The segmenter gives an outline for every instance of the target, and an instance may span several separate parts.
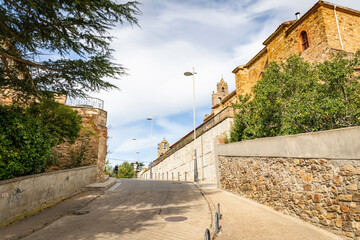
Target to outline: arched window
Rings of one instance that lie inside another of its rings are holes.
[[[303,51],[309,48],[309,44],[308,37],[306,31],[302,31],[300,35],[301,35],[301,39],[302,49]]]
[[[259,80],[261,80],[264,74],[264,72],[261,72],[259,76]]]
[[[225,88],[223,86],[222,88],[222,93],[226,92],[225,91]]]
[[[218,98],[218,102],[221,102],[221,98]]]

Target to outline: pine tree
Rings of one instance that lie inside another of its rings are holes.
[[[139,25],[136,16],[141,14],[138,7],[140,3],[134,1],[120,4],[113,0],[104,0],[98,1],[86,0],[0,0],[0,94],[6,95],[7,89],[15,90],[18,99],[31,96],[44,97],[50,92],[55,92],[72,96],[86,96],[86,92],[91,91],[108,90],[117,87],[105,80],[105,78],[113,78],[117,79],[126,74],[125,69],[122,65],[116,64],[112,61],[110,45],[112,38],[109,34],[109,30],[117,24],[128,23],[132,25]]]

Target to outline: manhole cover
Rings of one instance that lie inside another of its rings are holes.
[[[182,216],[173,216],[175,217],[171,217],[165,218],[165,221],[170,222],[179,222],[187,220],[187,218]]]
[[[74,212],[75,215],[84,215],[89,213],[89,211],[83,210],[79,211]]]

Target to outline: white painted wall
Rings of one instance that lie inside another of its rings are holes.
[[[229,133],[233,119],[234,118],[227,118],[195,139],[195,146],[197,153],[197,161],[198,179],[201,181],[205,181],[216,182],[215,156],[214,147],[214,143],[217,136],[222,136]],[[171,180],[190,181],[194,181],[194,160],[193,155],[194,141],[191,142],[152,168],[153,179],[160,180]],[[138,177],[145,179],[150,179],[150,170]]]

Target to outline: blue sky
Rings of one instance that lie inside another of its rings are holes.
[[[150,161],[150,153],[152,148],[152,161],[157,157],[157,144],[165,137],[171,145],[193,129],[193,109],[192,78],[184,76],[184,72],[191,71],[193,66],[197,73],[195,77],[196,91],[196,126],[200,125],[206,113],[211,113],[211,93],[216,90],[216,83],[223,77],[229,86],[229,92],[235,90],[235,78],[231,71],[239,65],[244,64],[263,48],[262,42],[284,21],[294,20],[296,11],[303,14],[315,4],[315,0],[290,1],[285,0],[140,0],[142,15],[138,17],[140,27],[124,25],[115,28],[110,32],[115,38],[112,43],[112,47],[115,51],[113,55],[116,62],[121,64],[127,68],[129,75],[117,81],[110,80],[121,89],[91,95],[105,100],[105,109],[108,113],[108,131],[109,137],[108,144],[109,152],[107,157],[112,165],[121,164],[123,160],[135,160],[135,137],[138,153],[136,158],[147,165]],[[360,0],[333,0],[332,3],[360,10]],[[149,117],[154,118],[153,143],[151,147],[150,133],[151,123],[145,119]]]

